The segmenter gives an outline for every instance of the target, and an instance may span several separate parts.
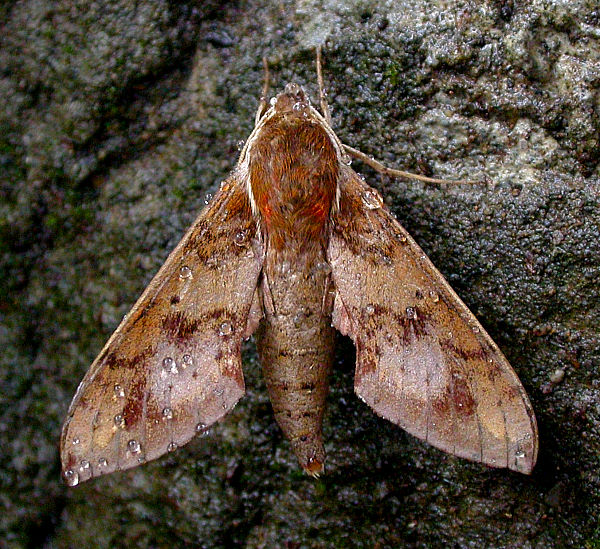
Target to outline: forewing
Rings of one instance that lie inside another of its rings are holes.
[[[333,317],[334,326],[354,340],[357,351],[355,392],[380,415],[435,446],[455,455],[496,467],[506,467],[529,474],[537,458],[538,436],[534,413],[524,389],[509,363],[487,333],[410,236],[384,207],[379,193],[364,183],[349,167],[343,167],[340,177],[340,208],[333,216],[328,254],[336,292]]]
[[[98,475],[129,468],[157,457],[188,442],[197,432],[201,432],[231,410],[244,393],[240,351],[242,339],[252,332],[260,319],[260,311],[251,306],[262,262],[262,250],[242,179],[234,174],[224,183],[212,202],[199,216],[112,336],[83,379],[71,404],[61,435],[61,458],[64,480],[73,485]]]

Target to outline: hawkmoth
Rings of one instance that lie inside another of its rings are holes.
[[[178,448],[227,414],[244,394],[241,342],[254,334],[275,416],[305,472],[316,476],[323,471],[325,459],[321,430],[333,354],[335,329],[351,337],[356,347],[355,393],[378,414],[445,452],[485,464],[530,473],[536,461],[538,442],[536,420],[526,392],[503,354],[413,239],[385,207],[381,196],[349,166],[348,151],[334,133],[324,96],[319,56],[318,71],[322,113],[312,106],[301,86],[290,84],[267,104],[268,77],[253,131],[242,149],[237,165],[179,243],[97,357],[77,389],[61,434],[62,475],[70,486],[111,471],[128,469]]]

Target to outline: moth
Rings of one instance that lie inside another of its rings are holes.
[[[534,412],[522,384],[501,351],[412,238],[385,207],[382,197],[349,166],[348,154],[357,152],[343,144],[333,131],[325,97],[318,50],[317,63],[322,113],[312,106],[305,91],[293,82],[267,104],[268,71],[254,129],[242,149],[237,165],[179,243],[92,364],[76,392],[61,433],[62,476],[70,486],[116,470],[126,470],[178,448],[225,416],[245,393],[240,351],[243,340],[254,334],[275,417],[305,472],[317,476],[325,469],[322,423],[333,359],[335,330],[351,337],[356,347],[355,393],[378,414],[443,451],[468,459],[529,474],[537,460],[538,436]]]

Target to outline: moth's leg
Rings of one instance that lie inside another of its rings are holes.
[[[266,316],[267,313],[272,316],[276,316],[277,312],[274,299],[271,291],[270,282],[266,270],[263,269],[262,274],[263,280],[259,287],[260,287],[261,291],[261,300],[263,307],[263,314]]]
[[[316,63],[318,84],[319,88],[320,104],[321,110],[324,118],[329,126],[331,126],[331,116],[329,108],[326,99],[326,95],[324,87],[324,83],[323,79],[322,70],[321,46],[319,45],[316,49]]]
[[[269,71],[267,58],[263,56],[264,81],[262,93],[260,98],[260,102],[258,108],[255,118],[255,125],[257,125],[260,119],[266,111],[268,107],[268,102],[269,80]]]
[[[485,176],[480,180],[448,180],[432,178],[412,173],[390,168],[386,166],[369,156],[356,149],[344,144],[344,148],[349,155],[363,162],[371,167],[379,173],[393,177],[403,177],[417,180],[429,183],[444,184],[486,184],[491,181]]]
[[[328,315],[330,315],[333,308],[334,295],[333,290],[333,281],[330,273],[326,278],[324,291],[321,306],[321,317]]]

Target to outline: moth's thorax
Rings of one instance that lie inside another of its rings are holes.
[[[302,247],[308,244],[317,243],[326,237],[326,227],[335,198],[338,175],[338,162],[336,149],[323,125],[312,113],[303,91],[297,86],[288,84],[284,93],[278,95],[273,104],[274,112],[257,134],[249,153],[249,170],[250,186],[263,228],[271,246],[277,249]]]

